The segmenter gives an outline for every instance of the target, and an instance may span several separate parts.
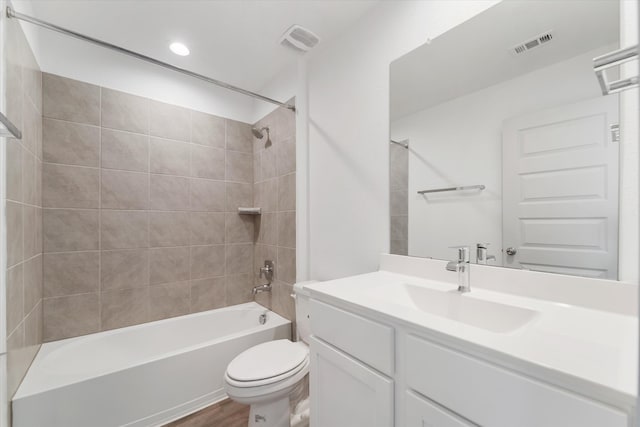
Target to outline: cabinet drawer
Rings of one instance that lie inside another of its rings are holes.
[[[416,336],[408,335],[406,349],[407,383],[409,387],[465,418],[480,425],[496,427],[604,427],[626,427],[628,423],[627,416],[623,412],[552,386],[536,381],[425,340]]]
[[[312,334],[331,344],[383,373],[392,376],[394,371],[394,330],[390,327],[312,299],[310,303],[310,317]]]
[[[469,423],[428,401],[418,396],[412,392],[406,392],[406,420],[405,427],[475,427],[475,425]]]

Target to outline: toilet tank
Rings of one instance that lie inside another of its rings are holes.
[[[297,338],[299,342],[301,340],[308,344],[308,339],[311,334],[309,315],[309,299],[310,293],[305,287],[310,284],[317,283],[317,281],[307,281],[294,284],[294,292],[296,316],[296,322]]]

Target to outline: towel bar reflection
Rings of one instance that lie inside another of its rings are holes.
[[[13,137],[21,141],[22,135],[21,131],[4,115],[5,114],[0,113],[0,123],[3,125],[0,128],[0,137]]]
[[[635,76],[609,82],[607,78],[606,73],[606,69],[620,65],[628,61],[638,58],[638,45],[617,50],[593,59],[594,70],[602,91],[603,95],[607,95],[619,92],[628,89],[637,87],[639,83],[639,77]]]
[[[427,190],[423,190],[416,192],[419,194],[436,193],[441,192],[458,191],[469,190],[473,190],[477,189],[479,190],[483,190],[487,187],[484,185],[472,185],[468,186],[465,186],[453,187],[434,189]]]

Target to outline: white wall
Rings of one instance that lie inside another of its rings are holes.
[[[504,120],[531,112],[601,96],[592,68],[592,58],[616,48],[616,46],[606,46],[470,94],[460,97],[396,120],[391,125],[391,136],[395,139],[410,138],[409,167],[409,255],[448,259],[455,255],[449,247],[456,245],[473,245],[480,242],[490,243],[489,252],[497,257],[497,265],[501,265],[502,233],[502,125]],[[487,188],[481,192],[475,191],[435,194],[424,197],[415,192],[424,189],[477,184],[484,184]]]
[[[255,116],[252,98],[210,84],[112,51],[96,47],[89,43],[46,30],[38,30],[34,25],[21,22],[22,27],[41,67],[44,72],[55,74],[113,89],[236,120],[252,123]],[[55,53],[43,51],[40,37],[47,37],[47,42],[63,44],[68,47],[63,54],[58,48]],[[15,10],[33,16],[31,1],[14,1]],[[70,60],[78,56],[83,57],[83,61]]]
[[[310,259],[309,274],[311,278],[323,280],[376,270],[379,253],[389,251],[389,223],[388,143],[389,131],[389,66],[390,62],[447,30],[474,16],[498,1],[446,1],[406,1],[382,2],[363,17],[347,32],[327,43],[319,45],[308,60],[309,192],[309,253],[298,255]]]

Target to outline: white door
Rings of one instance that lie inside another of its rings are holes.
[[[509,267],[590,277],[617,279],[618,225],[618,144],[613,141],[610,125],[618,124],[618,96],[607,96],[542,111],[507,120],[503,126],[503,245],[505,266]],[[513,248],[514,255],[508,255],[508,248]]]
[[[312,337],[310,341],[311,361],[310,374],[311,418],[311,427],[393,427],[393,412],[394,388],[393,381],[369,367],[316,338]]]

